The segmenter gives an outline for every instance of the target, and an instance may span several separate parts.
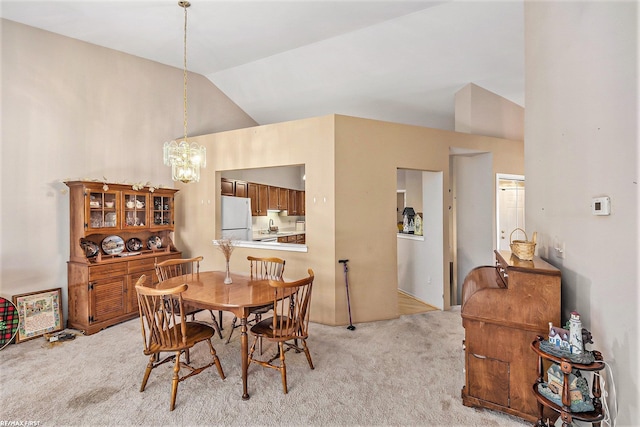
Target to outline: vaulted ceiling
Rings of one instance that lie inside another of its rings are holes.
[[[244,1],[192,0],[188,11],[187,34],[187,66],[190,71],[204,75],[261,125],[334,113],[452,130],[454,126],[454,94],[468,83],[473,83],[524,107],[524,21],[522,0],[502,1],[326,1]],[[184,11],[176,1],[14,1],[2,0],[0,15],[4,18],[176,67],[183,68]]]

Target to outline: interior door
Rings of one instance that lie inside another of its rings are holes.
[[[497,241],[497,249],[502,250],[509,251],[510,247],[511,233],[517,228],[525,229],[525,185],[524,176],[506,175],[498,175],[497,202],[497,228],[498,232]],[[524,239],[524,234],[517,232],[513,234],[513,239]]]

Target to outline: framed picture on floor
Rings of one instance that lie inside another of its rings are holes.
[[[35,338],[48,333],[59,331],[63,329],[61,288],[47,290],[15,295],[13,297],[13,302],[17,308],[19,317],[19,325],[16,337],[16,343]]]

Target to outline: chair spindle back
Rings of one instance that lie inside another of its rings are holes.
[[[171,259],[159,263],[155,263],[155,270],[159,281],[161,282],[170,278],[187,274],[199,274],[199,263],[203,260],[203,256],[199,256],[194,258],[184,259]]]
[[[274,303],[273,330],[274,338],[287,339],[285,340],[298,339],[306,339],[308,336],[309,312],[310,314],[309,306],[311,298],[314,273],[312,269],[308,269],[309,277],[292,282],[287,282],[280,280],[269,280],[269,285],[274,289]]]
[[[166,350],[176,350],[186,346],[186,323],[183,306],[182,292],[186,291],[189,285],[185,284],[169,289],[163,290],[142,286],[147,276],[143,275],[138,280],[135,287],[137,293],[141,325],[145,354],[151,354],[156,352],[160,349]],[[175,300],[175,304],[166,304],[165,300]]]
[[[250,262],[250,270],[251,278],[264,279],[282,279],[285,266],[285,260],[276,257],[264,258],[249,256],[247,258]]]

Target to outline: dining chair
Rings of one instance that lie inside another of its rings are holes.
[[[269,285],[273,288],[274,302],[274,313],[273,317],[258,322],[249,330],[255,337],[249,352],[248,363],[256,363],[262,366],[279,370],[281,374],[284,393],[288,394],[286,374],[285,353],[293,348],[296,352],[304,351],[310,368],[314,369],[310,353],[307,345],[310,305],[314,273],[312,269],[308,269],[309,277],[292,282],[287,282],[280,280],[269,280]],[[268,360],[255,360],[253,356],[258,339],[265,339],[278,344],[278,353]],[[276,359],[280,359],[279,364],[273,363]],[[303,347],[298,346],[299,341]]]
[[[154,263],[156,274],[158,277],[159,283],[173,277],[189,274],[193,275],[199,273],[199,263],[203,260],[203,256],[193,257],[195,258],[181,259],[171,259],[158,263]],[[218,312],[219,323],[212,310],[209,310],[213,326],[221,339],[223,338],[222,333],[222,311]],[[186,311],[185,315],[191,315],[191,320],[195,322],[195,313],[204,310],[188,303],[184,303],[184,308]],[[189,361],[187,355],[187,364]]]
[[[174,359],[170,409],[174,411],[177,393],[178,383],[191,376],[196,375],[208,368],[215,365],[221,378],[226,379],[223,370],[211,340],[215,332],[214,328],[207,324],[196,322],[187,322],[183,302],[182,293],[187,290],[188,284],[183,284],[173,288],[161,290],[143,285],[147,276],[142,275],[138,280],[135,287],[137,294],[144,347],[144,354],[150,357],[144,375],[140,391],[144,391],[151,372],[155,368]],[[213,361],[201,367],[195,368],[188,363],[180,362],[181,355],[196,344],[203,341],[207,341]],[[182,367],[186,368],[191,372],[181,377],[179,372]],[[160,361],[160,352],[172,353]],[[177,304],[165,304],[167,299],[175,300]]]
[[[283,276],[286,260],[274,257],[259,258],[261,257],[246,256],[250,264],[250,275],[252,280],[271,279],[281,280]],[[261,321],[261,316],[273,309],[273,305],[271,302],[270,304],[252,309],[249,313],[254,315],[253,319],[250,320],[249,323],[257,323]],[[226,343],[229,343],[235,329],[241,326],[237,324],[237,316],[232,321],[230,332]],[[262,342],[260,342],[260,352],[262,355]]]

